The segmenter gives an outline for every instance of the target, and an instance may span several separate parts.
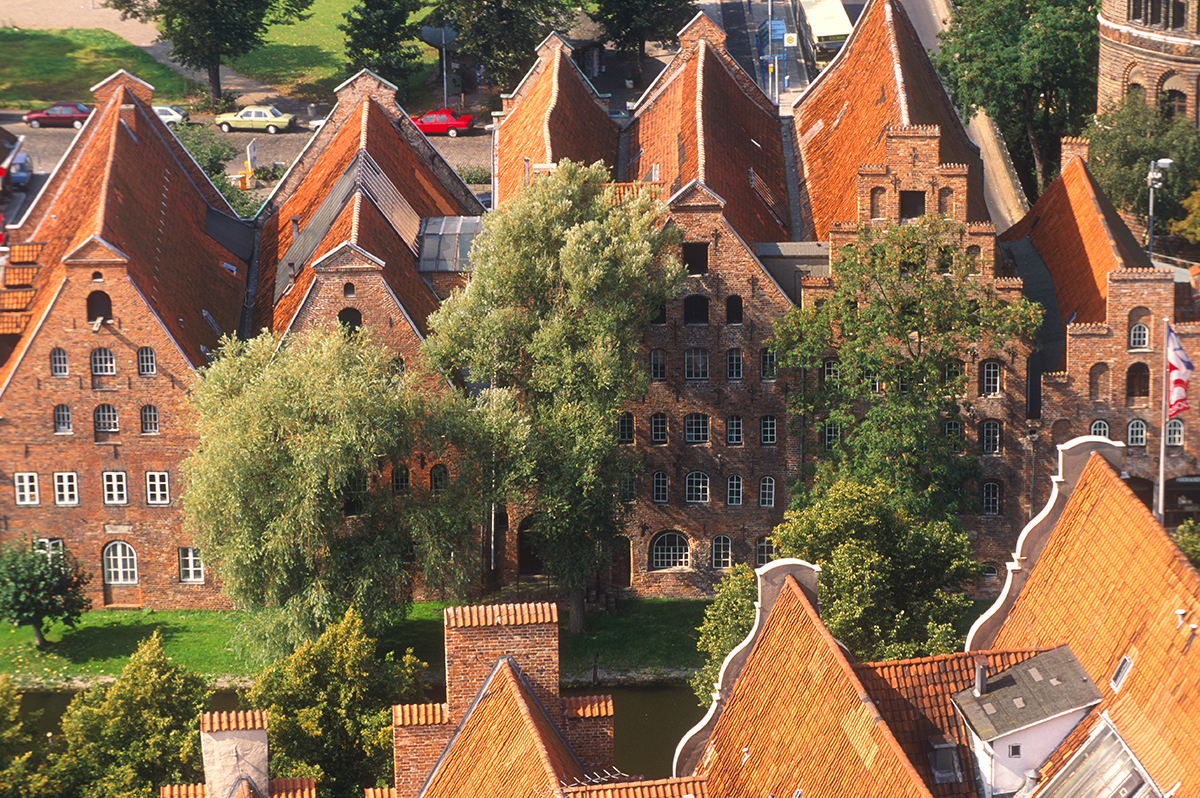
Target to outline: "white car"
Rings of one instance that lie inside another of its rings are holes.
[[[178,125],[187,125],[189,121],[189,112],[181,107],[173,105],[154,105],[152,108],[156,115],[169,127],[174,127]]]
[[[309,128],[313,130],[314,132],[320,130],[328,117],[320,117],[312,120],[307,123]]]

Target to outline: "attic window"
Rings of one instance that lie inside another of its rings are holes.
[[[222,262],[221,266],[230,273],[236,276],[237,274],[237,270],[236,266],[226,262]]]
[[[1132,658],[1128,655],[1124,655],[1116,669],[1110,682],[1110,687],[1114,692],[1118,692],[1132,667]]]
[[[930,743],[933,749],[929,754],[929,759],[936,784],[955,783],[962,783],[962,772],[958,754],[957,745],[949,741],[944,737],[939,737],[930,738]]]
[[[202,312],[205,319],[213,329],[219,336],[224,334],[224,332],[207,310],[203,310]]]
[[[683,263],[689,275],[698,275],[708,273],[708,242],[684,242],[682,246]]]
[[[103,282],[104,280],[103,276],[101,272],[97,271],[98,272],[93,272],[91,278],[93,282]]]
[[[752,138],[751,137],[750,141],[753,145],[760,149],[762,149],[762,145],[754,139]]]

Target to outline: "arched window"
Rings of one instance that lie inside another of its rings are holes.
[[[652,482],[652,500],[656,503],[666,503],[669,499],[669,478],[667,473],[663,471],[657,471],[653,473]]]
[[[1108,422],[1104,420],[1094,420],[1090,426],[1089,434],[1095,436],[1108,438],[1110,433],[1110,427]]]
[[[741,506],[743,503],[743,478],[739,475],[730,475],[727,480],[727,495],[726,504],[729,506]]]
[[[656,382],[661,382],[666,380],[666,351],[662,349],[653,349],[650,353],[649,361],[650,371],[650,380]]]
[[[138,349],[137,358],[137,366],[139,376],[152,376],[156,374],[156,355],[154,349],[150,347],[142,347]]]
[[[338,319],[339,323],[349,328],[351,332],[359,330],[362,326],[362,319],[361,312],[357,309],[348,307],[340,311],[338,315]]]
[[[701,472],[691,472],[686,476],[685,489],[685,501],[689,503],[708,503],[710,494],[709,488],[710,484],[709,476],[705,473]]]
[[[1185,432],[1184,423],[1181,419],[1175,418],[1169,420],[1166,425],[1166,446],[1184,446]]]
[[[651,548],[651,570],[658,570],[676,567],[687,567],[690,563],[688,540],[677,532],[663,532],[653,540]]]
[[[110,404],[101,404],[96,407],[94,411],[94,426],[95,432],[102,433],[116,432],[119,431],[119,422],[117,412],[114,406]]]
[[[668,442],[668,429],[667,416],[663,413],[659,412],[651,415],[651,442],[655,444],[664,444]]]
[[[692,444],[705,443],[709,442],[709,418],[706,414],[700,413],[690,413],[685,418],[685,439],[687,443]]]
[[[144,405],[140,411],[141,434],[159,434],[159,413],[157,407],[153,405]]]
[[[768,476],[760,478],[759,507],[775,507],[775,478]]]
[[[1126,386],[1126,392],[1127,400],[1142,398],[1148,398],[1150,394],[1150,374],[1148,366],[1143,363],[1135,363],[1127,369]]]
[[[825,451],[833,451],[837,446],[841,439],[841,425],[833,423],[827,422],[822,425],[823,446]]]
[[[1092,401],[1104,401],[1108,399],[1109,395],[1109,369],[1107,363],[1095,363],[1089,371],[1089,399]]]
[[[685,351],[685,379],[693,381],[703,381],[709,379],[709,353],[707,349],[699,348],[692,348]]]
[[[50,355],[50,359],[51,375],[55,377],[65,377],[69,374],[67,354],[63,348],[54,348]]]
[[[626,412],[619,414],[617,424],[617,440],[619,444],[630,444],[634,442],[634,418],[632,413]]]
[[[135,550],[131,545],[123,541],[114,541],[105,546],[102,554],[104,583],[108,585],[132,585],[138,583],[137,556]]]
[[[1127,446],[1146,446],[1147,426],[1144,420],[1136,419],[1129,423],[1127,430]]]
[[[1184,92],[1173,89],[1169,89],[1163,92],[1162,107],[1163,116],[1167,119],[1180,118],[1186,118],[1187,112],[1187,96]]]
[[[991,579],[998,578],[1000,572],[998,567],[994,564],[989,563],[984,565],[982,575],[986,579]]]
[[[726,324],[743,324],[743,304],[741,296],[733,295],[726,298]]]
[[[685,325],[696,325],[708,323],[709,301],[707,297],[700,295],[690,295],[685,298],[684,303],[684,321]]]
[[[94,271],[91,276],[91,280],[94,282],[103,282],[104,280],[102,272],[98,271]]]
[[[884,206],[885,204],[886,189],[882,187],[873,187],[870,192],[870,218],[875,219],[884,218],[885,214]]]
[[[1000,515],[1001,509],[1001,495],[1002,487],[1000,482],[994,481],[983,482],[982,489],[982,515],[995,516]]]
[[[726,358],[727,368],[727,379],[731,381],[740,381],[743,377],[743,358],[741,349],[728,349]]]
[[[112,320],[112,304],[109,295],[103,291],[93,291],[88,296],[86,301],[87,321],[94,324],[99,319],[105,322]]]
[[[984,454],[996,454],[1000,452],[1002,448],[1002,429],[1000,421],[989,420],[982,423],[980,434],[980,439],[981,449]]]
[[[71,433],[73,429],[72,415],[70,406],[65,404],[60,404],[55,406],[53,413],[54,433]]]
[[[991,396],[998,395],[1001,391],[1001,376],[1002,370],[1001,365],[998,361],[990,360],[982,363],[980,369],[980,394],[983,396]]]
[[[732,446],[738,446],[742,445],[744,441],[743,432],[743,422],[741,416],[730,416],[726,422],[726,444]]]
[[[725,569],[732,567],[732,549],[731,540],[728,536],[720,535],[714,538],[712,544],[712,568],[717,569]]]
[[[449,476],[447,467],[441,464],[437,464],[432,467],[430,471],[430,484],[431,492],[435,493],[439,493],[447,489],[449,484]]]
[[[977,263],[981,255],[981,248],[977,245],[971,245],[966,248],[966,257],[973,263]]]
[[[1149,345],[1149,329],[1147,325],[1139,323],[1132,325],[1129,331],[1129,349],[1146,349]]]
[[[775,445],[777,442],[777,424],[776,417],[772,416],[765,416],[760,419],[760,443],[763,445]]]
[[[760,567],[767,564],[776,557],[776,552],[774,543],[770,536],[762,536],[757,539],[755,544],[756,566]]]
[[[953,361],[945,365],[943,369],[943,384],[955,389],[963,373],[963,365],[961,361]]]
[[[92,350],[91,357],[91,374],[98,376],[108,376],[115,375],[116,371],[115,366],[115,359],[112,351],[103,347]]]
[[[823,362],[822,367],[821,376],[823,385],[829,385],[837,382],[840,377],[840,363],[835,359],[828,359]]]
[[[351,298],[355,297],[356,290],[354,283],[350,282],[346,282],[343,287],[343,296],[346,298]]]

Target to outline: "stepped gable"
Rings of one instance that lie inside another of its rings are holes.
[[[657,780],[609,783],[568,788],[563,792],[567,798],[708,798],[707,783],[705,778],[688,777]]]
[[[859,218],[857,181],[860,166],[886,164],[886,139],[890,128],[938,127],[939,139],[938,163],[945,165],[957,164],[968,167],[967,221],[989,221],[982,188],[982,162],[977,147],[970,141],[901,4],[895,0],[869,0],[852,33],[835,58],[793,105],[792,114],[812,216],[806,223],[808,235],[815,240],[828,240],[830,227],[839,222],[856,222]]]
[[[418,795],[424,798],[455,798],[466,795],[525,798],[532,794],[547,795],[561,794],[561,785],[579,782],[585,774],[582,767],[535,696],[513,659],[506,656],[495,665]]]
[[[973,685],[976,656],[986,656],[988,673],[1003,671],[1035,656],[1042,649],[1025,649],[1009,651],[967,652],[923,658],[853,665],[853,670],[933,796],[960,796],[974,798],[978,795],[973,756],[969,748],[970,742],[951,700],[954,694]],[[955,745],[963,776],[961,782],[936,783],[930,761],[931,739],[944,738]]]
[[[1075,156],[1024,217],[999,237],[1001,242],[1013,242],[1028,238],[1053,276],[1060,315],[1064,325],[1074,316],[1074,323],[1105,323],[1107,319],[1107,276],[1109,272],[1124,268],[1152,268],[1152,264],[1091,174],[1083,160]]]
[[[505,201],[518,193],[525,179],[525,158],[529,159],[530,165],[553,164],[565,159],[587,164],[602,160],[611,172],[615,169],[618,140],[618,126],[609,114],[606,95],[602,97],[570,57],[572,47],[556,33],[552,33],[538,48],[539,58],[511,96],[505,97],[505,114],[497,121],[497,203]]]
[[[1196,624],[1200,623],[1200,576],[1145,507],[1102,456],[1093,453],[1039,556],[999,630],[994,645],[998,648],[1067,643],[1103,697],[1083,725],[1092,726],[1108,720],[1160,789],[1182,798],[1200,795],[1200,698],[1200,663]],[[1042,787],[1049,784],[1087,740],[1087,733],[1076,728],[1042,770]],[[1112,681],[1126,656],[1131,661],[1117,690]]]
[[[789,575],[716,723],[694,775],[707,777],[708,794],[718,796],[790,796],[794,794],[848,798],[884,795],[928,798],[931,794],[834,639],[828,633],[794,577]]]

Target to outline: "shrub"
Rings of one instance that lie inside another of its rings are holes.
[[[483,184],[490,183],[491,179],[491,172],[490,167],[474,165],[461,165],[456,167],[456,171],[461,179],[466,183],[471,184]]]

